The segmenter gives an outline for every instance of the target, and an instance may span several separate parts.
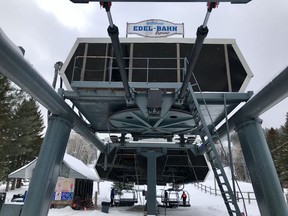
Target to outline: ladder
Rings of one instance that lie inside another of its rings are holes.
[[[228,212],[230,216],[240,216],[242,215],[239,208],[235,195],[234,195],[227,177],[226,175],[216,148],[211,134],[201,110],[197,99],[194,93],[193,89],[191,85],[188,86],[188,94],[187,101],[189,105],[189,108],[192,114],[196,124],[199,135],[200,133],[202,138],[204,133],[207,138],[204,140],[204,145],[206,150],[206,154],[208,159],[210,163],[216,180]]]

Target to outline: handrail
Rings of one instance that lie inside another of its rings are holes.
[[[200,190],[206,192],[204,193],[209,193],[210,195],[221,196],[221,191],[216,188],[199,183],[194,183],[194,186],[198,188],[199,189],[200,187]],[[242,200],[240,199],[248,200],[248,204],[252,204],[251,203],[252,200],[256,200],[255,193],[253,192],[244,192],[236,191],[236,197],[237,201]],[[241,192],[243,194],[242,198],[240,195]],[[245,193],[246,195],[245,197],[244,195]]]
[[[186,57],[184,58],[154,58],[136,57],[130,58],[132,57],[124,57],[124,61],[133,61],[132,66],[130,69],[132,70],[132,78],[133,76],[133,71],[142,70],[146,70],[146,78],[144,82],[149,83],[149,73],[153,70],[168,70],[175,70],[176,74],[179,70],[182,75],[179,80],[175,80],[175,82],[182,82],[186,73],[187,67],[188,62]],[[81,71],[88,72],[103,73],[103,78],[105,77],[106,79],[100,81],[105,81],[112,82],[113,70],[119,70],[119,67],[113,67],[113,63],[117,57],[105,56],[76,56],[74,60],[73,70],[72,75],[72,81],[79,81],[75,78],[77,73],[80,75]],[[91,69],[87,68],[87,64],[84,66],[83,61],[87,62],[87,59],[103,60],[108,61],[108,64],[103,64],[102,68],[100,67],[96,69]],[[155,62],[159,62],[172,61],[172,60],[177,61],[182,61],[182,67],[164,67],[166,66],[158,67],[151,67]],[[137,61],[142,65],[137,67],[133,65]],[[128,66],[124,68],[128,72],[129,68]],[[84,81],[89,81],[87,80],[81,80]],[[106,78],[108,74],[108,79]],[[104,74],[106,72],[106,76]],[[131,81],[131,77],[130,78]]]

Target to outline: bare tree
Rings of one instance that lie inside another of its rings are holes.
[[[74,132],[71,132],[68,143],[66,151],[67,153],[80,160],[84,163],[86,164],[90,164],[94,163],[97,158],[97,148],[88,142],[84,139],[78,134]]]
[[[237,180],[246,181],[246,182],[250,182],[250,177],[248,173],[247,168],[242,151],[242,149],[240,143],[239,138],[237,133],[233,133],[231,136],[231,141],[233,144],[232,149],[233,163],[234,169],[234,173],[236,177]]]

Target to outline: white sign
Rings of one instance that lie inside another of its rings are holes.
[[[156,19],[149,19],[151,20],[146,20],[136,23],[127,23],[127,34],[137,34],[146,37],[165,37],[173,35],[183,35],[184,38],[184,24],[182,23],[173,23],[168,21]]]

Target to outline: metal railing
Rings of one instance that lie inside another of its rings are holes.
[[[210,195],[221,196],[221,191],[219,190],[215,187],[213,187],[201,184],[202,183],[194,183],[194,186],[201,190],[202,191],[206,192],[204,193],[209,193]],[[236,191],[236,198],[238,202],[243,199],[245,200],[248,200],[248,204],[252,204],[251,203],[252,200],[256,200],[255,193],[253,192],[242,192]],[[243,198],[242,197],[240,193],[242,193],[243,194]]]
[[[182,82],[186,73],[188,62],[187,58],[155,58],[129,57],[125,57],[124,60],[129,82],[140,79],[135,77],[140,75],[145,78],[139,82],[156,82],[150,79],[152,76],[156,77],[159,82],[168,78],[159,73],[166,71],[165,72],[169,73],[167,76],[172,75],[169,72],[174,71],[173,76],[175,76],[175,79],[171,79],[176,82]],[[74,63],[72,75],[72,81],[104,81],[108,82],[121,81],[116,79],[119,73],[119,69],[117,65],[116,57],[102,56],[75,56]]]

